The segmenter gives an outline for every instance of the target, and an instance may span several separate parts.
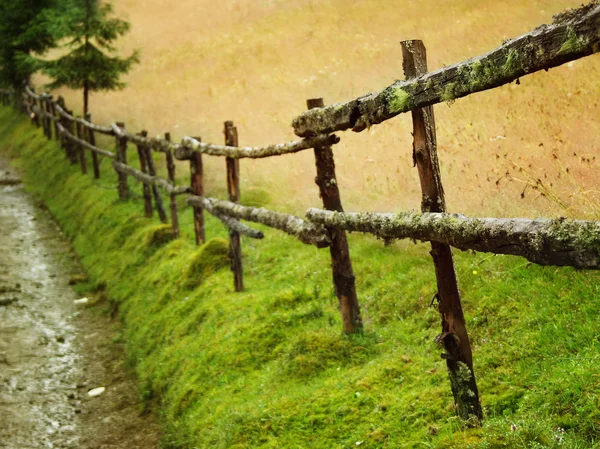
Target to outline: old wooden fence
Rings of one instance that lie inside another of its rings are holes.
[[[80,164],[82,173],[88,173],[87,150],[91,153],[93,176],[100,178],[99,158],[109,158],[118,176],[118,194],[121,199],[129,198],[129,176],[143,183],[144,211],[151,218],[154,204],[162,223],[169,220],[159,191],[168,194],[170,217],[174,237],[179,235],[176,195],[186,194],[193,211],[196,244],[205,242],[204,212],[214,215],[229,229],[231,264],[236,292],[243,290],[241,235],[262,239],[264,234],[239,221],[257,222],[282,231],[319,248],[328,247],[331,255],[333,280],[346,334],[361,331],[362,324],[346,231],[370,233],[386,240],[408,238],[431,242],[438,292],[436,296],[443,327],[436,341],[443,344],[458,416],[476,425],[482,417],[469,340],[462,309],[451,248],[521,256],[537,264],[600,269],[600,222],[574,220],[470,218],[461,215],[447,214],[436,149],[436,134],[432,105],[510,83],[530,73],[551,68],[600,51],[600,5],[595,1],[588,5],[556,15],[552,24],[540,26],[528,34],[507,41],[487,54],[429,73],[423,43],[417,40],[402,41],[405,78],[380,91],[340,104],[325,107],[322,99],[307,100],[308,110],[293,120],[294,131],[302,139],[288,143],[258,147],[239,147],[236,127],[230,120],[224,123],[225,145],[205,143],[198,137],[184,137],[180,143],[172,142],[168,134],[163,138],[148,138],[146,130],[136,134],[118,122],[105,126],[93,124],[90,117],[76,118],[63,101],[46,94],[37,95],[31,87],[25,87],[21,104],[36,125],[43,127],[46,137],[59,139],[71,163]],[[422,213],[344,213],[337,184],[332,146],[340,139],[331,133],[351,129],[358,132],[410,110],[413,118],[413,158],[419,174],[422,191]],[[239,167],[241,159],[280,156],[314,148],[316,179],[324,209],[308,209],[305,219],[271,210],[240,205]],[[225,157],[229,200],[205,197],[203,183],[203,159],[205,155]],[[174,160],[189,161],[191,183],[185,186],[176,185]],[[168,169],[168,180],[156,176],[153,152],[162,153]],[[95,133],[110,135],[116,140],[116,152],[98,148]],[[19,97],[12,91],[2,90],[0,96],[4,105]],[[141,170],[128,165],[128,157],[139,157]]]

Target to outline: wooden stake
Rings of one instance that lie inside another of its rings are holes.
[[[473,367],[472,354],[465,323],[451,250],[448,244],[431,242],[432,256],[435,268],[438,290],[437,296],[440,315],[442,319],[442,333],[435,339],[444,345],[446,352],[441,356],[446,360],[458,417],[473,425],[479,425],[482,418],[482,414]],[[433,108],[429,107],[412,110],[413,128],[413,160],[418,169],[422,192],[422,212],[445,212],[446,208],[437,155],[437,144]],[[427,73],[426,50],[421,40],[409,40],[401,43],[403,52],[403,65],[406,78],[410,79]]]
[[[45,110],[44,110],[47,115],[45,115],[47,133],[47,137],[49,141],[53,138],[52,133],[53,124],[51,119],[49,116],[51,113],[51,103],[53,98],[54,97],[50,96],[46,99],[45,104]]]
[[[351,262],[346,232],[329,226],[327,230],[330,235],[331,241],[330,251],[332,263],[332,272],[336,295],[339,301],[339,306],[343,322],[343,329],[346,334],[360,332],[362,328],[362,321],[355,283],[355,278]],[[328,210],[343,212],[339,190],[336,177],[333,152],[331,146],[323,146],[314,149],[317,175],[315,181],[320,191],[320,195],[323,201],[324,208]],[[306,100],[308,109],[323,107],[324,103],[322,98]]]
[[[80,145],[77,145],[82,174],[87,174],[87,161],[84,147]],[[79,121],[75,123],[77,135],[78,139],[85,139],[84,132],[85,132],[83,126]]]
[[[193,195],[204,196],[203,177],[203,167],[202,154],[198,151],[194,151],[190,158],[191,186]],[[194,224],[196,244],[199,245],[206,242],[204,218],[204,209],[200,206],[193,206]],[[201,141],[201,137],[195,137],[195,140]]]
[[[234,275],[234,287],[235,291],[240,292],[244,290],[241,239],[239,232],[229,230],[230,242],[231,269]],[[232,202],[239,202],[240,197],[239,182],[239,159],[228,158],[226,158],[227,181],[229,200]],[[237,129],[234,125],[232,121],[226,121],[224,126],[225,142],[226,146],[239,146]]]
[[[148,184],[142,183],[144,203],[145,217],[151,218],[153,214],[152,199],[152,195],[150,186]],[[141,171],[145,173],[149,173],[147,166],[147,156],[144,145],[137,144],[137,150],[140,162],[140,167]],[[144,130],[139,134],[143,137],[147,137],[148,131]]]
[[[78,161],[77,146],[74,142],[67,138],[65,142],[68,156],[70,160],[71,164],[75,165]],[[74,122],[65,118],[64,123],[64,127],[70,134],[75,135]],[[73,117],[73,111],[68,110],[65,106],[65,111]]]
[[[56,140],[60,140],[60,134],[58,126],[58,122],[57,120],[53,120],[54,134]],[[49,103],[50,108],[50,112],[55,119],[57,116],[56,106],[54,100]]]
[[[95,180],[100,178],[100,171],[98,154],[92,151],[92,159],[94,175]],[[91,129],[86,127],[87,136],[87,140],[91,145],[96,146],[95,135],[94,131]],[[85,115],[85,120],[92,123],[92,117],[90,113]]]
[[[117,161],[127,165],[127,137],[122,137],[116,136],[116,157]],[[118,185],[119,197],[122,201],[128,199],[129,195],[127,175],[121,172],[117,172],[118,178]],[[116,125],[121,128],[125,130],[125,124],[121,122],[117,122]]]
[[[155,204],[159,217],[160,221],[163,223],[167,223],[168,221],[166,213],[164,207],[161,195],[159,188],[153,185],[151,189],[153,193]],[[156,176],[156,171],[153,157],[152,148],[145,146],[143,148],[146,155],[146,160],[148,167],[148,173],[152,176]]]
[[[176,194],[170,194],[170,204],[171,220],[173,232],[173,237],[175,238],[179,237],[180,231],[179,232],[178,212],[176,198]],[[176,175],[176,167],[173,155],[170,149],[166,153],[166,161],[168,173],[168,177],[171,184],[175,187]],[[165,135],[165,140],[171,141],[171,135],[167,132]]]

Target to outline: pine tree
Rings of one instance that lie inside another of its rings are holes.
[[[50,19],[53,15],[52,11],[59,3],[55,0],[0,0],[0,84],[12,87],[18,90],[22,88],[24,84],[28,82],[31,75],[37,70],[37,66],[26,57],[34,53],[41,54],[56,46],[56,37],[51,29]]]
[[[114,55],[116,49],[112,43],[129,31],[129,23],[121,19],[108,17],[112,14],[112,6],[108,3],[100,5],[98,0],[73,0],[72,5],[69,9],[67,20],[57,26],[60,34],[70,39],[66,45],[72,50],[67,54],[53,61],[45,61],[40,64],[43,72],[50,76],[53,80],[47,87],[53,89],[65,86],[74,89],[83,89],[84,114],[88,113],[90,92],[122,89],[126,85],[119,80],[121,75],[127,73],[135,63],[139,62],[139,55],[136,51],[128,57],[122,58]]]

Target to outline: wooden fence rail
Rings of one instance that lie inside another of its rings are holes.
[[[0,104],[14,104],[19,110],[26,111],[35,125],[43,126],[45,137],[59,139],[72,163],[80,162],[82,171],[87,172],[85,150],[91,150],[95,177],[100,177],[99,156],[110,158],[118,177],[119,198],[129,199],[128,176],[144,183],[145,215],[152,215],[152,193],[161,221],[168,222],[159,189],[170,196],[171,219],[174,237],[180,234],[176,195],[188,194],[187,203],[193,210],[196,244],[205,242],[204,210],[216,217],[229,229],[234,290],[243,291],[241,235],[263,239],[263,232],[243,224],[240,220],[255,222],[280,230],[307,244],[329,249],[332,262],[332,275],[345,333],[357,332],[363,329],[346,231],[370,233],[385,240],[408,238],[431,242],[443,331],[435,341],[444,345],[457,414],[468,423],[478,424],[482,417],[471,352],[450,248],[520,256],[540,265],[570,266],[588,269],[600,269],[600,222],[573,220],[473,218],[447,213],[436,150],[435,124],[432,105],[503,85],[535,72],[553,67],[600,51],[600,3],[596,0],[585,6],[556,15],[552,24],[540,26],[528,34],[507,41],[489,53],[428,73],[424,43],[415,40],[402,42],[405,78],[378,92],[343,103],[324,107],[322,99],[308,100],[308,110],[292,120],[294,131],[302,139],[287,143],[257,147],[240,147],[233,122],[225,122],[225,145],[205,143],[198,137],[183,137],[180,143],[172,142],[169,134],[153,138],[127,130],[122,122],[105,127],[92,123],[91,117],[79,118],[66,108],[63,100],[45,93],[37,94],[28,85],[22,93],[25,101],[19,103],[21,93],[0,88]],[[421,213],[347,213],[343,211],[336,175],[332,146],[341,141],[333,132],[347,130],[360,131],[408,111],[413,112],[413,154],[421,185],[422,197]],[[314,148],[317,184],[324,209],[308,209],[305,220],[288,214],[240,204],[239,163],[242,158],[262,158],[290,154]],[[203,155],[225,157],[229,201],[204,197]],[[175,159],[190,162],[190,185],[177,186]],[[116,153],[96,147],[94,132],[112,136],[116,143]],[[157,176],[152,151],[165,154],[168,180]],[[127,164],[128,143],[136,145],[141,171]]]

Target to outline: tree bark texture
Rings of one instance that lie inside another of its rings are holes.
[[[145,217],[151,218],[153,214],[152,200],[152,196],[150,184],[146,183],[142,183],[142,192],[144,200],[144,207]],[[145,148],[141,145],[137,144],[137,150],[140,163],[140,168],[143,173],[148,174],[148,170],[147,165]],[[146,131],[142,131],[142,134],[146,133]]]
[[[80,162],[81,171],[83,175],[87,174],[87,160],[84,148],[86,148],[82,145],[78,145],[77,150]],[[85,131],[83,125],[80,123],[75,123],[76,130],[77,132],[77,136],[79,140],[84,140],[84,133]]]
[[[190,160],[191,186],[192,194],[200,196],[204,196],[203,171],[203,167],[202,154],[199,152],[194,152],[191,156]],[[198,204],[193,206],[193,211],[194,225],[196,244],[199,245],[206,241],[203,205]],[[200,141],[199,137],[195,140]]]
[[[240,233],[230,228],[229,236],[230,240],[231,269],[234,275],[234,290],[238,292],[244,291],[241,238]],[[236,203],[240,200],[239,177],[239,159],[227,157],[226,162],[227,183],[229,199],[232,202]],[[238,147],[238,135],[237,130],[232,121],[226,121],[224,126],[225,142],[226,146],[234,147]]]
[[[95,180],[100,178],[100,169],[99,162],[98,153],[94,151],[91,152],[94,176]],[[94,130],[88,127],[85,127],[86,131],[86,139],[91,146],[95,147],[96,145]],[[85,117],[86,121],[91,123],[92,119],[91,115],[89,112]]]
[[[190,188],[181,186],[177,187],[171,185],[167,180],[147,174],[130,166],[119,162],[120,161],[113,160],[113,167],[117,172],[126,174],[133,177],[143,183],[163,189],[166,193],[170,194],[173,193],[177,195],[190,193]]]
[[[454,400],[458,416],[463,420],[478,425],[483,417],[473,368],[472,353],[464,318],[452,254],[450,246],[444,243],[431,242],[431,254],[435,268],[437,287],[438,309],[441,317],[442,331],[438,341],[443,344],[446,352],[444,355],[449,372]],[[421,212],[445,212],[446,208],[437,153],[437,145],[433,107],[429,106],[412,110],[413,131],[413,160],[418,169],[422,193]],[[427,72],[426,48],[420,40],[402,41],[403,65],[406,78],[410,80]]]
[[[116,161],[124,165],[127,165],[127,138],[117,135],[116,140]],[[119,197],[122,201],[128,199],[129,195],[127,176],[126,172],[117,170],[118,180],[118,187]],[[125,123],[117,123],[116,126],[123,129],[125,128]]]
[[[190,137],[183,137],[181,146],[177,150],[176,155],[177,159],[184,160],[189,159],[194,151],[198,151],[204,154],[227,157],[236,159],[245,158],[263,158],[288,154],[292,154],[304,150],[319,147],[325,145],[333,145],[338,143],[340,139],[334,135],[320,135],[310,139],[305,139],[282,144],[270,145],[262,147],[237,147],[225,146],[203,143]]]
[[[71,141],[83,146],[93,152],[104,156],[112,159],[116,159],[116,154],[109,151],[99,148],[85,141],[78,138],[69,132],[67,130],[59,121],[58,126],[59,132],[65,141],[65,145],[71,143]]]
[[[214,216],[220,220],[231,230],[252,238],[260,239],[264,238],[263,232],[249,227],[238,220],[234,215],[227,212],[222,212],[222,208],[216,206],[219,200],[194,195],[187,198],[187,203],[195,207],[200,206]],[[234,204],[236,203],[224,202],[230,204]]]
[[[326,227],[331,243],[329,247],[332,263],[332,275],[343,323],[344,332],[348,334],[362,331],[362,321],[355,283],[355,278],[349,252],[349,247],[345,231],[332,227]],[[314,149],[317,174],[315,180],[320,192],[325,209],[342,212],[343,210],[336,177],[333,153],[331,146],[325,145]],[[323,99],[308,99],[307,104],[308,109],[323,106]]]
[[[396,214],[392,213],[338,213],[317,209],[308,209],[307,219],[318,224],[338,227],[346,230],[373,234],[387,241],[407,238],[417,240],[445,243],[458,249],[519,256],[539,265],[569,266],[585,269],[600,269],[600,222],[568,219],[564,218],[552,219],[494,218],[471,218],[455,214],[405,212]]]
[[[156,185],[152,185],[151,189],[154,197],[156,209],[158,213],[160,221],[165,224],[168,223],[167,215],[164,206],[163,202],[162,197],[158,188]],[[156,170],[154,162],[152,149],[150,147],[142,145],[141,147],[145,153],[146,157],[146,161],[148,166],[148,172],[151,176],[156,177]],[[141,136],[145,136],[148,132],[143,131]],[[161,179],[161,180],[167,184],[167,182]]]
[[[263,224],[282,231],[295,237],[303,243],[314,245],[319,248],[327,247],[331,243],[328,234],[322,226],[312,224],[292,215],[268,210],[263,208],[249,207],[228,201],[224,201],[212,198],[207,198],[191,196],[187,198],[187,203],[195,207],[209,204],[213,211],[236,218]]]
[[[179,229],[178,212],[176,199],[176,195],[170,193],[170,206],[171,220],[173,233],[173,237],[175,238],[179,237],[180,232]],[[165,154],[166,154],[166,162],[168,173],[169,181],[174,187],[176,182],[176,167],[173,156],[172,151],[168,150]],[[170,141],[171,139],[170,133],[165,133],[165,140]]]
[[[407,81],[397,81],[380,92],[366,95],[348,102],[308,111],[294,119],[292,125],[296,134],[305,138],[349,129],[358,132],[413,109],[420,108],[443,102],[449,102],[468,95],[507,84],[528,74],[558,66],[600,51],[600,6],[596,0],[586,6],[555,16],[553,24],[543,25],[523,36],[505,41],[501,46],[488,53]]]

